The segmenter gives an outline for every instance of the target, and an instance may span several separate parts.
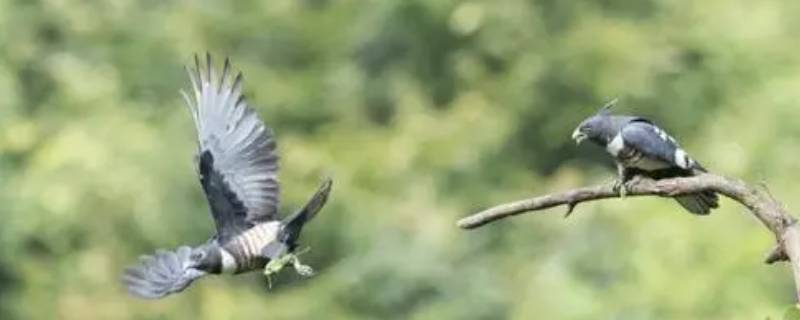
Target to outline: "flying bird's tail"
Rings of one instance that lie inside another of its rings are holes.
[[[280,241],[289,246],[290,250],[293,250],[304,224],[313,219],[325,204],[332,188],[332,180],[329,178],[322,183],[318,190],[301,210],[283,220],[283,225],[284,225]]]
[[[126,268],[122,281],[127,287],[130,294],[137,297],[147,299],[158,299],[184,290],[195,280],[207,274],[206,272],[195,268],[198,258],[195,250],[187,246],[183,246],[174,251],[159,250],[153,255],[144,255],[139,258],[139,264]]]

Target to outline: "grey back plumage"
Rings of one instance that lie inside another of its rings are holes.
[[[680,147],[676,140],[661,129],[650,122],[645,120],[632,121],[625,125],[620,132],[625,145],[640,152],[647,157],[661,161],[669,165],[683,169],[688,170],[696,169],[704,171],[704,169],[684,151]]]
[[[277,219],[277,209],[279,204],[278,159],[275,140],[271,131],[247,103],[242,93],[242,73],[233,74],[228,59],[225,60],[221,75],[217,77],[210,55],[207,54],[205,65],[201,65],[199,59],[195,56],[195,68],[187,68],[192,86],[191,95],[184,91],[181,92],[192,114],[198,136],[199,150],[199,171],[203,188],[206,193],[216,225],[219,239],[223,242],[259,223]]]

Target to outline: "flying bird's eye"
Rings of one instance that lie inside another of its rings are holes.
[[[192,259],[196,261],[201,260],[205,258],[205,252],[203,251],[196,251],[192,253]]]

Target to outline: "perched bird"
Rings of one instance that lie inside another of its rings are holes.
[[[303,225],[313,218],[326,202],[333,182],[327,178],[316,193],[300,211],[280,221],[277,213],[279,201],[278,158],[273,133],[247,104],[242,93],[242,73],[233,74],[227,58],[220,77],[216,76],[210,55],[206,54],[205,66],[195,57],[195,68],[187,68],[193,93],[181,92],[191,112],[198,136],[199,150],[197,157],[201,185],[205,193],[216,228],[216,234],[204,244],[195,247],[181,246],[174,251],[158,250],[151,256],[141,256],[138,264],[125,270],[123,281],[132,295],[143,298],[156,299],[182,291],[195,280],[209,274],[242,273],[264,268],[269,261],[291,261],[297,270],[310,271],[293,254]]]
[[[640,175],[655,179],[693,176],[708,171],[687,154],[670,135],[650,121],[640,117],[632,116],[612,115],[609,110],[617,103],[615,99],[600,109],[597,114],[583,121],[575,130],[572,135],[573,140],[578,144],[587,139],[605,148],[614,158],[617,166],[619,178],[616,185],[623,197],[628,189],[627,183],[635,176]],[[709,214],[711,209],[718,207],[718,197],[714,192],[707,191],[698,193],[674,197],[685,209],[694,214],[703,215]]]

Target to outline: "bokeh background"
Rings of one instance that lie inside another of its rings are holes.
[[[156,1],[0,0],[0,319],[757,319],[778,319],[794,297],[788,268],[760,262],[773,243],[771,235],[737,205],[727,200],[709,218],[687,215],[672,201],[652,197],[581,204],[570,219],[562,219],[563,209],[516,217],[469,232],[455,228],[455,220],[496,203],[613,179],[612,163],[599,147],[575,146],[569,137],[576,124],[614,96],[622,100],[616,111],[648,116],[674,134],[693,155],[715,172],[769,184],[771,192],[799,211],[800,133],[800,2],[789,0],[678,0],[526,1],[385,0]],[[302,205],[325,175],[336,179],[330,203],[305,231],[302,240],[312,250],[303,256],[320,274],[308,280],[285,271],[271,291],[260,274],[202,279],[182,294],[154,303],[129,298],[119,281],[121,270],[144,252],[205,241],[214,230],[192,161],[196,146],[191,119],[177,91],[188,86],[183,67],[195,51],[230,57],[245,74],[247,97],[277,134],[282,160],[283,212],[288,214]]]

